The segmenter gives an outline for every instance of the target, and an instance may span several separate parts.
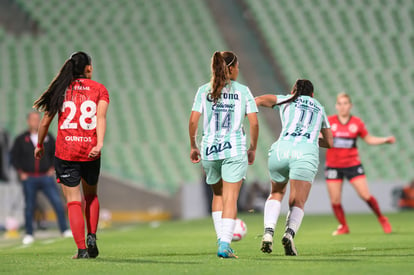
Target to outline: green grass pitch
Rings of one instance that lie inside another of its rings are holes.
[[[29,247],[24,247],[19,243],[0,244],[0,273],[7,274],[169,274],[317,274],[414,274],[414,211],[387,215],[395,231],[391,234],[385,235],[373,214],[347,215],[351,234],[334,237],[330,235],[337,225],[332,215],[306,215],[301,228],[295,239],[299,257],[285,257],[280,243],[284,222],[284,215],[280,217],[276,232],[273,254],[264,254],[259,250],[262,231],[262,214],[245,214],[239,215],[248,225],[248,233],[244,240],[231,244],[240,259],[219,259],[216,255],[215,236],[211,219],[204,219],[193,221],[179,221],[163,222],[157,227],[146,224],[119,227],[100,231],[98,237],[100,253],[98,259],[76,260],[70,259],[76,249],[72,239],[39,240]]]

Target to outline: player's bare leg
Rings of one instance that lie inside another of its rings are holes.
[[[338,235],[347,234],[350,232],[346,220],[344,211],[341,202],[342,191],[343,181],[341,180],[328,180],[327,182],[327,186],[330,199],[333,212],[339,223],[338,228],[331,234],[335,236]]]
[[[235,225],[235,221],[237,217],[237,202],[242,182],[242,181],[231,183],[223,181],[223,203],[222,226],[222,234],[219,246],[217,256],[224,258],[237,258],[230,246],[234,230]]]
[[[368,186],[366,179],[367,178],[363,175],[364,176],[359,176],[355,178],[351,179],[351,183],[357,192],[360,197],[365,201],[366,201],[369,206],[375,214],[377,218],[383,229],[384,233],[388,234],[392,232],[392,228],[390,223],[389,222],[387,217],[386,217],[382,214],[377,201],[375,197],[370,194]]]

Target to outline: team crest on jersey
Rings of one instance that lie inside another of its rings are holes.
[[[336,131],[337,129],[337,124],[335,123],[331,125],[331,129],[332,131]]]
[[[356,133],[358,130],[358,126],[357,125],[352,123],[353,124],[350,124],[348,128],[351,133]]]

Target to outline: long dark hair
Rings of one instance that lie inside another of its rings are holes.
[[[226,84],[230,83],[230,74],[229,67],[237,65],[237,56],[232,52],[228,51],[222,52],[216,51],[213,55],[211,65],[212,76],[211,79],[211,91],[209,94],[210,99],[215,102],[221,97],[221,92]]]
[[[65,62],[58,73],[49,85],[47,89],[34,103],[33,109],[34,108],[39,111],[45,111],[49,113],[49,115],[55,115],[62,108],[64,100],[65,93],[67,88],[71,83],[74,79],[79,78],[85,77],[84,72],[86,66],[91,64],[91,57],[87,53],[79,51],[72,54]]]
[[[292,89],[292,94],[294,95],[284,101],[278,103],[275,105],[280,105],[292,102],[297,99],[300,95],[312,96],[314,89],[312,82],[306,79],[298,79],[295,83]]]

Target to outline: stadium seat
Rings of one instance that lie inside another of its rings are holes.
[[[93,59],[94,79],[106,85],[110,94],[111,102],[108,113],[108,127],[102,163],[103,171],[150,189],[172,193],[177,192],[181,183],[200,182],[200,167],[189,162],[188,120],[197,87],[210,80],[210,59],[213,51],[228,49],[204,1],[158,0],[148,1],[144,0],[130,1],[90,0],[87,5],[74,0],[61,1],[57,0],[16,0],[19,6],[38,22],[42,33],[37,36],[30,35],[19,37],[0,31],[0,82],[1,118],[13,136],[24,129],[23,124],[25,114],[29,111],[35,99],[46,89],[48,84],[71,53],[78,50],[88,51]],[[264,123],[260,135],[267,143],[259,145],[257,164],[250,174],[252,178],[267,180],[267,150],[273,139]]]
[[[412,115],[414,107],[414,95],[409,92],[414,83],[414,68],[411,64],[413,59],[414,37],[412,26],[414,3],[410,1],[331,1],[327,0],[307,1],[297,0],[265,1],[245,0],[275,59],[279,64],[289,83],[293,83],[297,77],[308,77],[313,81],[318,92],[317,96],[326,107],[328,114],[335,114],[335,101],[337,93],[344,91],[351,95],[354,105],[353,113],[361,116],[373,135],[396,135],[397,144],[390,146],[363,146],[361,152],[369,177],[375,179],[414,178],[413,172],[409,165],[404,165],[399,161],[389,161],[389,157],[397,157],[403,160],[409,159],[412,155],[410,150],[403,150],[409,146],[413,132],[411,127],[395,127]]]

